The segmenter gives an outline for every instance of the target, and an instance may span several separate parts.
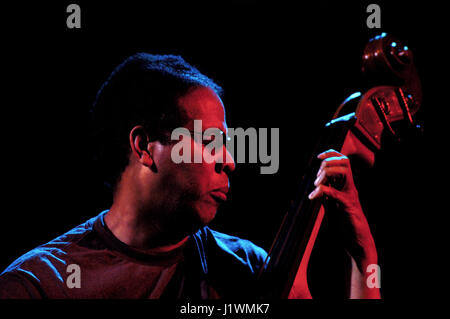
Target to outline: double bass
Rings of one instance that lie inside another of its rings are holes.
[[[325,126],[309,162],[307,170],[301,182],[296,196],[285,216],[273,242],[264,265],[258,275],[258,296],[262,298],[279,299],[287,298],[297,276],[302,278],[301,282],[307,282],[307,271],[310,258],[325,212],[325,202],[319,199],[310,200],[308,196],[314,188],[314,181],[321,162],[315,155],[328,149],[334,149],[348,157],[353,165],[358,163],[370,168],[375,164],[376,155],[382,147],[386,136],[400,141],[405,135],[422,129],[414,121],[414,116],[420,108],[422,100],[421,84],[414,64],[411,50],[390,35],[383,33],[369,40],[363,52],[362,63],[362,73],[376,85],[364,92],[356,92],[350,95],[337,109],[331,120]]]

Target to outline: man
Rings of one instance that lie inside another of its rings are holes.
[[[99,91],[93,110],[93,116],[96,130],[94,147],[103,173],[114,190],[112,207],[106,211],[59,237],[27,253],[12,263],[0,276],[0,297],[7,298],[198,298],[249,297],[255,284],[255,275],[262,266],[267,255],[263,249],[248,241],[211,230],[207,225],[214,217],[219,206],[226,198],[229,186],[229,175],[236,168],[231,156],[224,148],[225,160],[195,163],[175,163],[172,158],[172,150],[177,141],[171,141],[171,133],[175,128],[183,127],[194,133],[194,120],[201,120],[203,129],[216,128],[226,134],[227,128],[224,107],[220,98],[221,88],[179,57],[136,54],[118,66]],[[333,150],[319,155],[323,162],[316,181],[316,188],[309,198],[328,197],[338,202],[346,212],[357,250],[349,249],[350,254],[355,251],[350,286],[350,297],[374,298],[379,296],[378,290],[366,286],[364,268],[377,262],[375,246],[366,220],[362,212],[352,177],[348,159]],[[289,295],[293,298],[310,298],[307,285],[298,279]],[[339,192],[327,183],[334,176],[344,177],[345,185]],[[195,152],[203,152],[206,145],[186,134]]]

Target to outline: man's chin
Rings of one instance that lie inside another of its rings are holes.
[[[200,219],[202,226],[202,227],[206,226],[212,222],[216,215],[216,212],[218,211],[215,211],[211,213],[203,213],[199,215]]]
[[[180,211],[179,217],[176,222],[178,227],[182,228],[189,233],[193,233],[197,231],[201,228],[210,224],[215,217],[218,209],[218,204],[209,202],[197,202],[192,205],[186,205],[184,209]]]
[[[206,226],[212,222],[216,215],[218,207],[218,205],[212,205],[208,203],[205,205],[198,205],[200,206],[195,208],[195,214],[197,218],[197,222],[199,227],[203,227]]]

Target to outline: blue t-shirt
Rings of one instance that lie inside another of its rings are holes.
[[[267,253],[261,248],[249,241],[212,230],[208,227],[204,227],[190,237],[186,244],[168,252],[157,252],[137,250],[118,240],[104,223],[104,212],[51,241],[32,250],[17,259],[0,274],[0,298],[123,298],[129,299],[146,298],[179,298],[202,299],[245,297],[251,295],[255,286],[256,275],[264,263]]]

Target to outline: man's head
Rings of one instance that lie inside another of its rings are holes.
[[[138,196],[143,208],[150,207],[162,214],[161,218],[173,219],[179,222],[191,222],[195,219],[202,224],[206,224],[213,218],[223,192],[228,186],[228,173],[234,169],[234,163],[174,163],[171,158],[171,150],[176,142],[170,140],[171,131],[178,127],[185,127],[191,131],[194,130],[194,120],[202,120],[203,130],[216,127],[226,133],[225,111],[220,96],[221,88],[178,56],[159,56],[140,53],[134,55],[118,66],[99,91],[93,110],[96,154],[106,181],[114,187],[126,182],[127,186],[139,191]]]

